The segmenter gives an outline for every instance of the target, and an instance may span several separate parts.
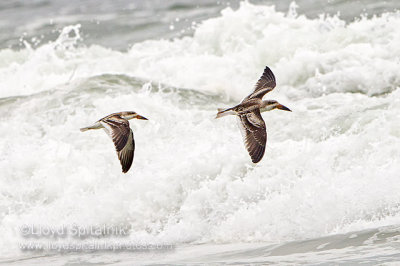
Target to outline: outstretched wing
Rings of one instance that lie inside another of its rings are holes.
[[[130,132],[127,144],[125,146],[119,153],[118,151],[118,155],[122,168],[122,170],[125,174],[129,170],[132,164],[134,156],[135,144],[132,130],[130,130]]]
[[[129,122],[125,119],[118,116],[111,116],[113,117],[108,117],[101,120],[100,121],[108,135],[110,136],[114,144],[119,159],[122,166],[122,170],[125,174],[129,170],[131,166],[133,161],[135,145],[132,131],[129,126]]]
[[[273,73],[270,68],[267,65],[262,75],[256,84],[254,92],[247,96],[243,101],[250,99],[257,98],[262,99],[265,94],[271,91],[275,88],[276,84],[275,77]]]
[[[255,111],[238,116],[239,121],[239,125],[241,130],[245,145],[251,158],[253,163],[258,163],[262,159],[265,152],[265,148],[267,139],[266,127],[263,119],[259,110],[255,110]]]

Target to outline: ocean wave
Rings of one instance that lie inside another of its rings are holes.
[[[129,226],[132,230],[129,240],[140,243],[203,243],[264,242],[273,243],[317,237],[400,223],[398,174],[399,170],[400,106],[399,97],[400,35],[396,34],[400,25],[400,13],[387,13],[371,18],[363,17],[350,23],[328,16],[312,19],[296,14],[293,8],[287,14],[275,11],[273,7],[254,5],[244,1],[238,10],[225,9],[219,17],[205,20],[196,29],[193,36],[170,40],[150,40],[136,44],[126,52],[111,50],[97,45],[85,46],[80,43],[80,28],[78,24],[67,27],[56,41],[34,48],[28,46],[20,51],[0,50],[0,111],[4,114],[0,119],[0,166],[2,170],[0,202],[0,246],[5,253],[14,252],[21,237],[17,229],[23,224],[45,224],[57,226],[64,224],[121,224]],[[251,164],[233,119],[214,120],[216,108],[230,105],[249,93],[266,64],[276,73],[278,87],[266,97],[276,99],[292,109],[293,113],[276,111],[264,115],[268,131],[268,142],[265,157],[259,165]],[[80,133],[78,129],[112,112],[133,109],[150,120],[131,122],[137,144],[133,168],[126,176],[122,174],[111,142],[103,132]]]
[[[237,11],[229,8],[223,10],[220,17],[209,19],[198,25],[193,36],[170,40],[155,40],[136,43],[127,53],[115,51],[98,46],[83,47],[78,45],[80,38],[80,25],[65,27],[57,40],[32,50],[27,42],[27,48],[21,51],[4,50],[0,51],[1,66],[0,75],[2,79],[1,97],[31,93],[48,89],[66,82],[76,68],[75,77],[87,77],[108,73],[125,74],[151,81],[166,83],[172,86],[190,88],[215,94],[222,93],[236,100],[252,90],[250,84],[256,79],[265,65],[269,65],[276,74],[281,93],[289,97],[318,97],[325,94],[339,92],[362,93],[369,95],[379,95],[392,91],[400,85],[399,76],[400,38],[396,31],[400,23],[400,13],[386,13],[371,18],[363,17],[347,24],[336,16],[321,15],[318,19],[309,19],[302,15],[298,15],[293,7],[287,14],[275,11],[274,7],[255,5],[243,1]]]

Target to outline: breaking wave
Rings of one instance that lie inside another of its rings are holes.
[[[0,249],[11,253],[17,251],[21,237],[17,229],[23,224],[122,224],[131,227],[129,241],[144,242],[193,243],[278,242],[304,239],[399,224],[400,220],[399,144],[400,136],[400,34],[400,13],[387,13],[370,18],[362,17],[348,24],[335,16],[321,16],[314,20],[298,14],[293,6],[288,13],[277,12],[273,7],[254,5],[244,1],[238,10],[224,9],[219,17],[208,19],[197,26],[193,36],[170,40],[150,40],[135,44],[126,52],[108,49],[98,45],[86,46],[80,42],[80,25],[72,25],[65,28],[56,41],[33,48],[26,42],[26,48],[19,51],[6,49],[0,51],[0,101],[1,118],[0,161],[1,174],[0,215]],[[265,158],[257,165],[252,165],[243,147],[241,137],[233,118],[214,120],[217,107],[229,106],[249,93],[266,64],[270,66],[277,78],[277,88],[265,97],[275,99],[292,109],[293,113],[274,111],[264,115],[268,132],[268,140]],[[78,129],[112,112],[132,109],[147,117],[149,121],[131,121],[137,144],[133,168],[127,175],[122,174],[111,142],[103,132],[80,133]]]

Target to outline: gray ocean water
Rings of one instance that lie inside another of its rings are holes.
[[[400,257],[400,1],[345,0],[247,1],[77,0],[2,0],[0,4],[0,197],[0,262],[9,265],[255,265],[277,264],[346,265],[397,265]],[[217,108],[234,105],[250,92],[265,66],[270,66],[277,79],[277,88],[264,98],[277,100],[292,109],[292,113],[273,111],[263,115],[269,132],[265,158],[257,165],[252,164],[245,150],[234,117],[214,120]],[[80,132],[79,129],[110,113],[132,109],[150,120],[131,122],[137,144],[132,169],[123,175],[111,142],[104,132]],[[103,227],[126,228],[128,233],[122,236],[111,234],[74,237],[73,228]],[[67,230],[65,237],[54,237],[49,230]]]
[[[0,31],[0,48],[10,48],[17,49],[25,46],[20,40],[26,40],[37,46],[57,38],[61,29],[66,26],[78,23],[82,25],[82,42],[87,45],[96,44],[119,50],[125,50],[131,47],[134,43],[151,39],[167,39],[184,36],[189,36],[193,34],[193,24],[201,22],[210,18],[219,16],[221,10],[227,7],[238,8],[240,1],[211,1],[207,0],[201,1],[174,1],[152,0],[146,1],[134,0],[130,1],[124,0],[104,0],[100,1],[92,0],[81,1],[75,0],[69,1],[57,0],[53,1],[37,0],[28,1],[6,0],[0,2]],[[311,18],[315,18],[323,14],[340,14],[340,17],[346,21],[351,21],[363,15],[378,15],[384,12],[391,12],[400,8],[399,2],[395,0],[383,1],[358,0],[352,1],[338,0],[320,1],[301,0],[296,2],[299,14],[304,14]],[[274,5],[277,11],[287,12],[289,6],[292,1],[288,0],[280,1],[251,1],[251,3],[262,5]]]

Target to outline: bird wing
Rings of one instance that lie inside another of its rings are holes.
[[[265,94],[271,91],[275,88],[276,84],[275,77],[273,73],[270,68],[267,65],[262,75],[258,81],[255,86],[255,90],[242,101],[242,102],[249,99],[257,98],[262,99]]]
[[[134,156],[135,144],[132,130],[130,130],[130,132],[127,144],[125,146],[119,153],[118,151],[118,156],[124,173],[128,172],[132,164]]]
[[[125,174],[129,170],[132,164],[133,159],[134,155],[135,144],[132,131],[129,126],[129,122],[125,119],[118,116],[111,116],[113,117],[108,117],[100,120],[100,122],[104,127],[104,128],[107,133],[111,138],[114,144],[119,159],[122,166],[122,170]]]
[[[239,124],[242,134],[246,148],[248,151],[253,163],[258,163],[262,159],[265,152],[265,149],[267,138],[266,128],[265,123],[261,115],[260,110],[255,110],[255,111],[243,114],[238,116]]]

